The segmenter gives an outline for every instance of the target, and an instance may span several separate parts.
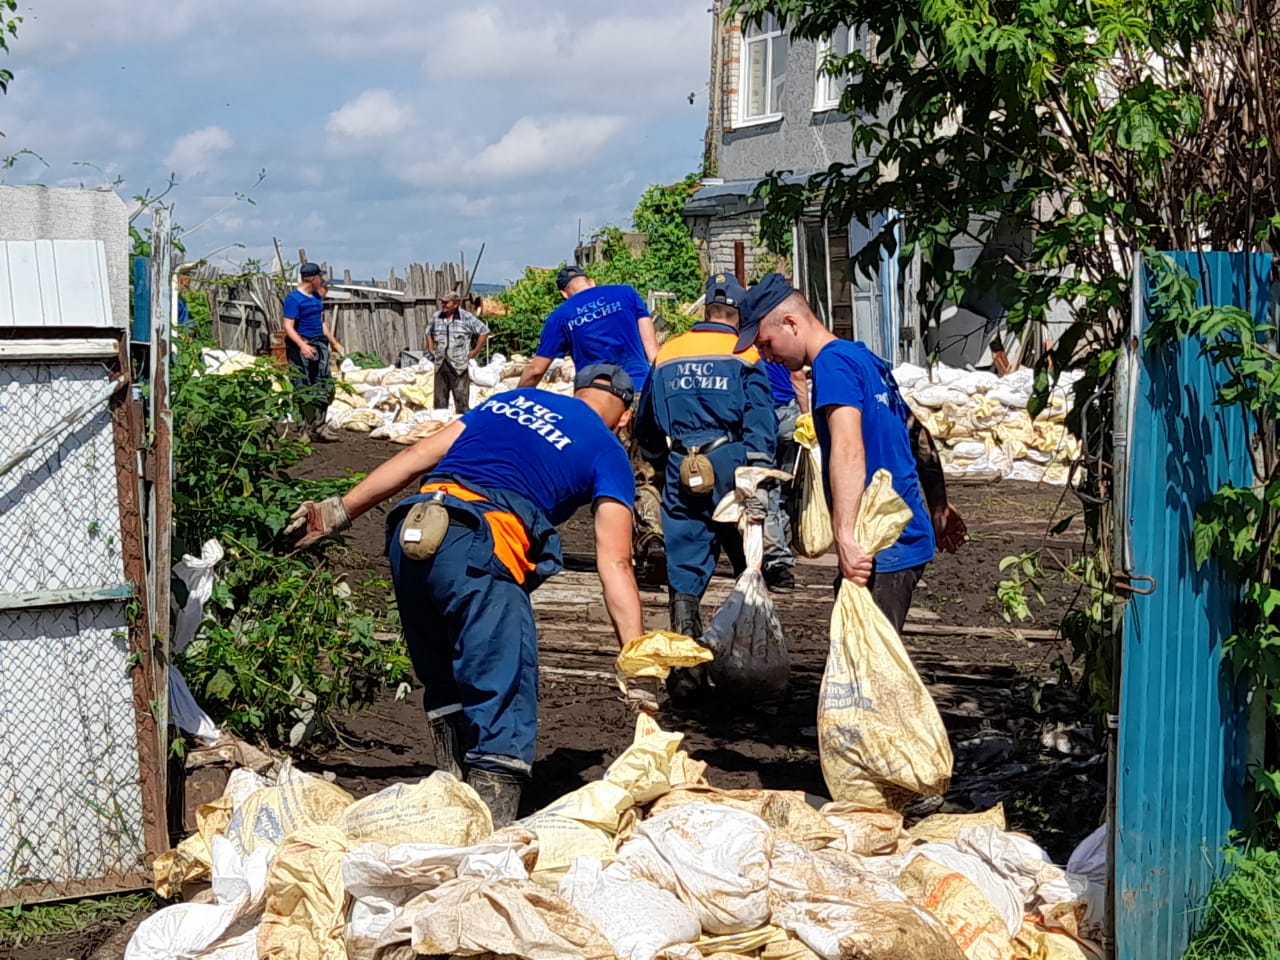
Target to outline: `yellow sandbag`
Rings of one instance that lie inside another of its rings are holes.
[[[1063,932],[1047,929],[1028,919],[1014,939],[1017,960],[1103,960],[1104,954],[1100,947],[1088,941],[1079,940]]]
[[[381,843],[389,846],[402,843],[431,843],[462,847],[477,843],[492,834],[493,827],[489,809],[471,787],[447,773],[437,771],[416,783],[397,783],[350,805],[336,823],[349,839]]]
[[[530,877],[537,883],[554,888],[573,861],[580,856],[592,856],[607,862],[613,859],[615,835],[620,831],[623,815],[638,803],[646,803],[670,791],[673,776],[686,777],[686,758],[677,748],[684,735],[663,731],[650,716],[642,714],[638,717],[634,742],[611,763],[603,778],[571,792],[522,822],[522,826],[534,831],[539,841],[538,859]]]
[[[771,943],[787,941],[787,935],[784,930],[771,924],[767,924],[758,928],[745,932],[712,936],[705,934],[696,941],[695,945],[707,960],[717,955],[749,955]]]
[[[903,831],[902,813],[883,807],[867,807],[845,802],[833,802],[822,806],[820,813],[841,834],[832,846],[847,853],[868,857],[895,854],[908,835]]]
[[[935,814],[927,817],[915,824],[908,832],[912,838],[931,842],[955,840],[963,830],[977,826],[993,825],[1002,831],[1007,829],[1006,818],[1002,803],[998,803],[987,810],[969,814]]]
[[[1015,960],[1014,947],[1002,918],[979,888],[964,876],[923,856],[917,856],[910,862],[897,881],[897,885],[912,903],[933,915],[946,927],[968,960]]]
[[[264,960],[347,960],[343,933],[346,891],[342,876],[342,862],[350,847],[341,830],[332,826],[313,826],[292,834],[279,846],[267,875],[263,913],[257,940],[258,956]]]
[[[416,408],[425,409],[432,409],[434,405],[434,392],[416,384],[402,386],[398,391],[403,403]]]
[[[354,798],[343,789],[318,777],[303,773],[286,764],[281,770],[278,785],[258,790],[237,807],[224,833],[238,855],[245,858],[260,845],[274,846],[295,831],[310,826],[336,823]]]
[[[665,631],[652,631],[627,642],[617,656],[616,665],[619,674],[626,678],[653,678],[666,680],[671,668],[686,668],[709,662],[713,659],[713,653],[689,637]]]
[[[831,618],[829,654],[820,689],[818,725],[821,768],[833,799],[873,806],[902,807],[914,794],[941,795],[948,789],[953,760],[950,746],[939,713],[894,629],[876,605],[868,588],[843,581]],[[895,543],[911,516],[910,509],[893,490],[890,474],[883,469],[875,473],[863,497],[855,532],[858,542],[873,556]]]
[[[833,541],[830,512],[827,504],[822,476],[821,457],[812,415],[806,412],[797,418],[794,439],[805,451],[799,466],[801,493],[800,513],[795,548],[802,555],[810,558],[820,556],[829,549]]]
[[[769,824],[777,837],[793,842],[807,849],[818,850],[840,839],[841,831],[808,803],[802,791],[752,789],[724,790],[708,785],[689,785],[678,786],[655,801],[649,808],[648,816],[652,817],[674,807],[693,802],[711,802],[746,811],[759,817]]]

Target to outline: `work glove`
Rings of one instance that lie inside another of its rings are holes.
[[[657,698],[656,689],[649,689],[649,685],[656,687],[657,680],[642,678],[626,678],[619,668],[616,672],[617,683],[623,694],[623,701],[633,712],[654,715],[658,712],[659,707]]]
[[[351,527],[351,522],[340,496],[334,495],[319,502],[305,501],[290,517],[290,523],[284,528],[284,534],[295,549],[302,549],[311,545],[321,538],[343,532]]]
[[[742,508],[744,518],[749,522],[764,522],[767,516],[769,504],[769,497],[767,492],[763,490],[758,490],[743,501]]]

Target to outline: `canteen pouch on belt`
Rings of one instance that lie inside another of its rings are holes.
[[[715,478],[713,466],[709,458],[700,452],[700,448],[695,447],[689,449],[680,466],[680,486],[689,494],[710,496],[715,489]]]
[[[443,502],[445,491],[439,491],[431,499],[412,504],[400,526],[399,540],[404,555],[413,560],[425,560],[433,556],[440,546],[447,532],[450,520],[449,513]]]

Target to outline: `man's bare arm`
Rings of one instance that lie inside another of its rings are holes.
[[[527,363],[516,387],[521,388],[538,385],[546,374],[551,362],[551,357],[535,356]]]
[[[610,499],[600,499],[596,505],[594,523],[598,572],[603,592],[606,609],[614,626],[619,647],[644,633],[641,602],[632,564],[632,508],[618,501]]]
[[[829,406],[819,412],[826,415],[831,436],[830,459],[828,474],[831,486],[831,510],[832,528],[842,575],[856,584],[865,585],[872,571],[872,558],[857,541],[855,531],[862,498],[867,482],[866,456],[862,430],[862,411],[853,406]]]

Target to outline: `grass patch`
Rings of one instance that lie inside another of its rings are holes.
[[[1255,847],[1244,851],[1232,848],[1227,851],[1228,874],[1214,884],[1200,910],[1198,929],[1182,960],[1280,960],[1280,852]]]
[[[119,926],[137,913],[154,909],[157,903],[154,894],[144,892],[73,901],[31,905],[17,904],[11,907],[0,909],[0,948],[23,947],[44,939],[72,934],[94,926]]]

